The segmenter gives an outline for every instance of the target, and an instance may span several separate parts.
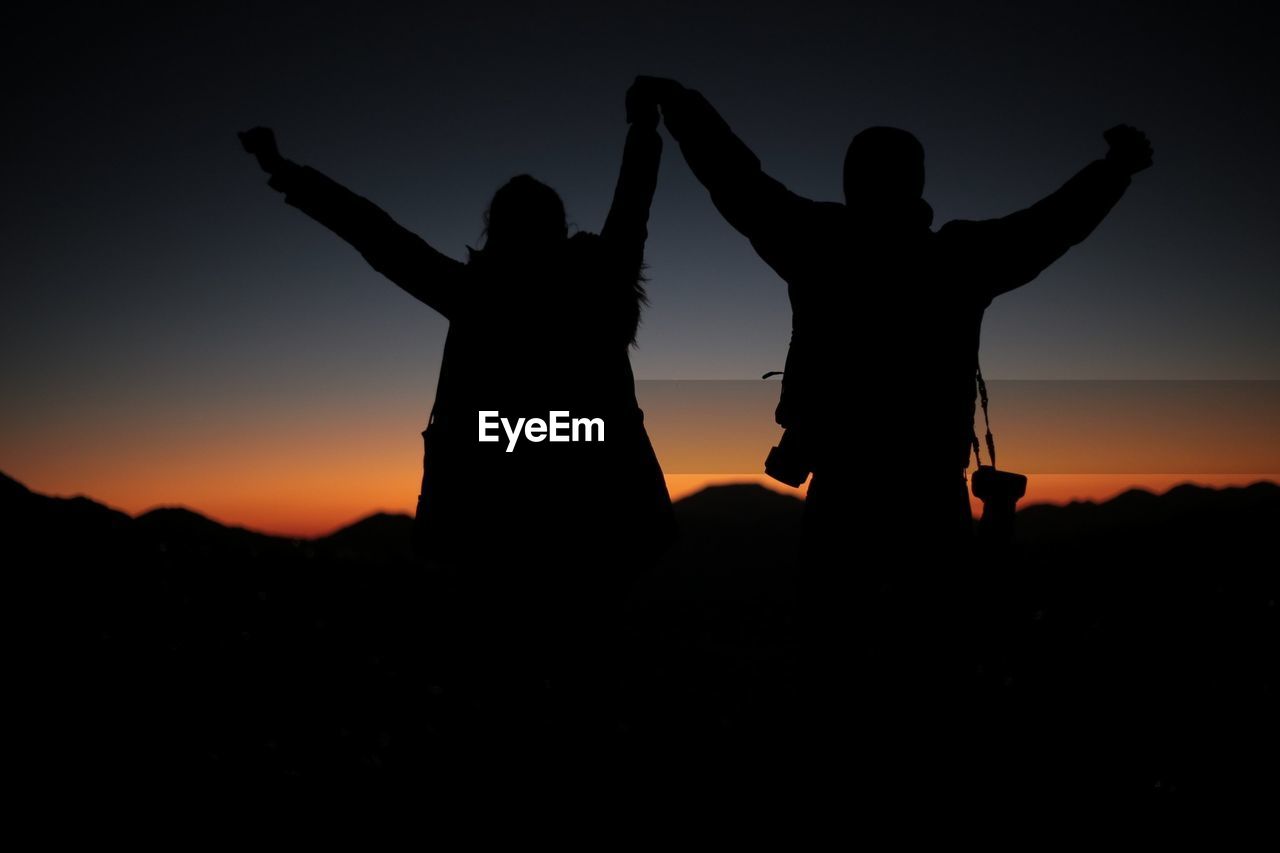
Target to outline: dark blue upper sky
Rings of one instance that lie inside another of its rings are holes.
[[[282,201],[238,144],[235,131],[260,123],[276,128],[284,155],[320,169],[375,201],[442,251],[459,258],[479,240],[482,212],[493,190],[513,174],[527,171],[559,189],[578,228],[598,230],[611,194],[624,133],[623,93],[637,72],[671,76],[705,93],[778,179],[811,198],[839,199],[841,157],[851,134],[872,123],[906,126],[924,142],[935,222],[1000,215],[1032,203],[1106,150],[1100,133],[1121,120],[1148,131],[1156,159],[1094,235],[1031,285],[996,301],[984,327],[983,361],[989,376],[1011,378],[1280,378],[1280,295],[1277,291],[1277,70],[1274,22],[1221,2],[1190,11],[1083,4],[910,4],[586,3],[361,4],[225,4],[199,11],[113,4],[21,14],[6,27],[4,175],[0,386],[10,427],[94,422],[106,409],[119,413],[286,410],[301,418],[323,416],[319,399],[410,400],[425,419],[446,324],[366,266],[354,251]],[[790,321],[784,286],[715,212],[673,145],[667,144],[648,248],[651,301],[633,360],[640,378],[745,378],[782,365]]]

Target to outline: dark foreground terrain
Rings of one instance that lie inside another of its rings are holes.
[[[1103,504],[1030,507],[1019,514],[1019,542],[1007,556],[956,570],[949,608],[894,599],[881,624],[823,633],[819,648],[793,588],[801,504],[754,486],[710,488],[677,504],[684,538],[658,568],[635,581],[620,629],[624,647],[593,659],[600,671],[570,684],[496,678],[441,638],[438,589],[409,560],[410,519],[375,515],[322,540],[288,540],[225,527],[182,508],[129,517],[86,499],[46,498],[5,477],[0,492],[9,573],[18,611],[22,755],[48,780],[156,781],[280,777],[445,781],[454,772],[579,759],[635,776],[648,771],[671,778],[747,774],[792,787],[798,778],[884,791],[907,785],[958,794],[997,790],[1035,797],[1071,792],[1112,794],[1259,793],[1276,788],[1277,630],[1275,547],[1280,489],[1269,483],[1219,491],[1183,486],[1161,496],[1133,491]],[[823,619],[839,621],[839,602],[826,602]],[[866,556],[853,553],[848,570],[857,574]]]

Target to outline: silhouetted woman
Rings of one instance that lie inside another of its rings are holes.
[[[622,582],[668,543],[674,531],[670,499],[637,402],[629,358],[645,297],[641,272],[648,216],[661,152],[656,109],[631,119],[612,205],[601,232],[568,234],[564,206],[555,191],[526,174],[513,178],[496,192],[485,215],[485,242],[464,264],[441,254],[374,205],[315,170],[280,157],[271,131],[260,127],[241,134],[243,144],[271,176],[269,186],[359,250],[374,268],[449,320],[435,402],[424,437],[423,478],[415,522],[415,547],[420,556],[456,580],[451,600],[467,625],[509,649],[567,631],[586,647],[599,641],[582,631],[611,620]],[[584,423],[551,435],[553,413]],[[547,424],[520,431],[514,441],[502,421],[514,428],[522,418]],[[482,412],[488,417],[490,441],[480,441]]]

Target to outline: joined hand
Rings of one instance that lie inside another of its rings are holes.
[[[626,96],[627,121],[635,125],[656,127],[659,117],[658,109],[667,99],[683,90],[682,86],[673,79],[641,75],[636,77]]]

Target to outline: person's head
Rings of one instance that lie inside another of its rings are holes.
[[[567,238],[568,227],[563,202],[552,188],[526,174],[515,176],[496,191],[484,216],[485,252],[521,254],[550,247]]]
[[[855,135],[848,147],[844,163],[844,191],[847,206],[855,209],[913,223],[927,219],[925,226],[932,222],[932,211],[922,199],[925,177],[923,146],[913,134],[898,128],[877,126],[868,128]]]

